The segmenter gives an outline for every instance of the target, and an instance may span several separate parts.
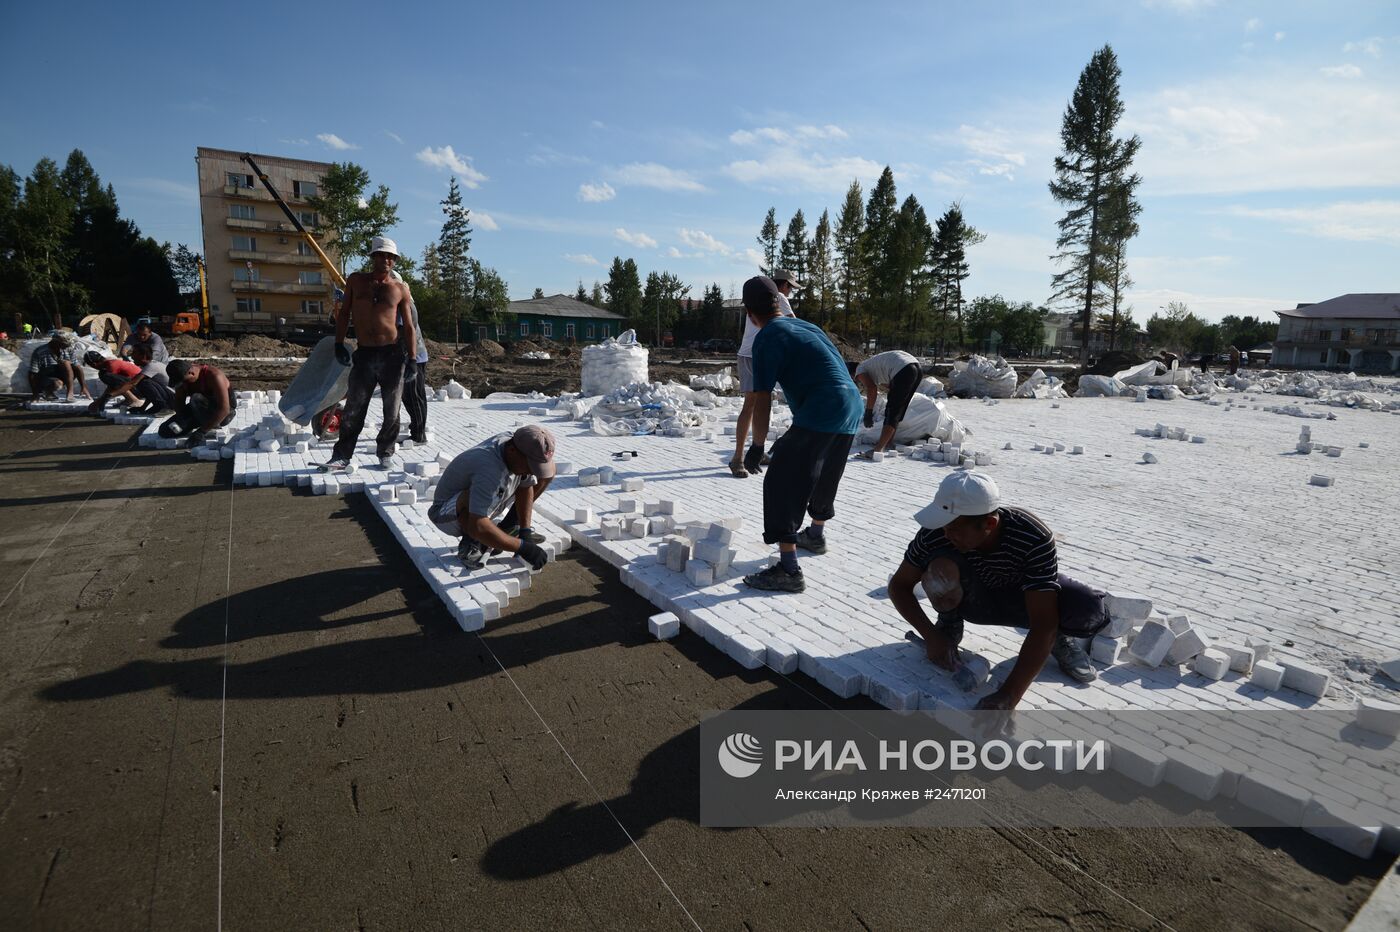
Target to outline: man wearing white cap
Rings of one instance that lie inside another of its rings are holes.
[[[929,660],[945,669],[956,670],[964,622],[1029,628],[1015,665],[999,689],[979,702],[981,709],[1011,709],[1017,705],[1048,657],[1053,655],[1064,673],[1085,684],[1097,678],[1082,644],[1108,624],[1102,593],[1059,573],[1054,533],[1030,511],[1002,505],[996,483],[981,473],[959,470],[943,479],[932,503],[914,515],[922,528],[907,547],[901,565],[889,582],[888,592],[895,607],[923,638]],[[922,582],[939,616],[932,625],[915,595],[915,586]]]
[[[537,570],[543,567],[548,557],[539,544],[545,539],[531,530],[534,501],[543,494],[555,475],[555,442],[550,430],[529,424],[513,432],[497,435],[456,456],[443,472],[435,491],[429,517],[440,530],[461,540],[457,556],[470,571],[481,567],[492,551],[514,552]]]
[[[371,248],[372,273],[352,273],[346,281],[344,305],[336,320],[335,354],[340,363],[352,366],[339,436],[329,462],[322,468],[331,472],[350,472],[353,454],[375,387],[380,388],[384,421],[376,439],[380,465],[387,469],[397,448],[406,359],[416,346],[416,332],[409,287],[391,275],[399,253],[396,243],[387,237],[375,236]],[[357,343],[353,356],[345,345],[348,327],[353,321]]]

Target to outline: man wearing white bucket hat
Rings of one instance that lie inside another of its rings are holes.
[[[1029,628],[1014,667],[998,690],[978,703],[981,709],[1014,709],[1050,655],[1068,676],[1084,684],[1097,678],[1082,643],[1108,625],[1102,592],[1060,574],[1053,532],[1034,515],[1023,509],[1002,505],[996,483],[984,474],[959,469],[942,480],[933,501],[914,516],[921,528],[906,549],[902,563],[888,584],[889,597],[900,614],[923,638],[930,661],[952,671],[959,666],[957,647],[963,636],[964,622]],[[937,613],[937,624],[931,624],[914,592],[922,581]]]
[[[336,320],[336,358],[344,365],[351,366],[344,413],[331,460],[322,468],[331,472],[349,472],[354,451],[374,389],[379,387],[383,406],[383,423],[377,437],[377,450],[381,466],[388,468],[397,449],[405,367],[416,346],[416,332],[409,288],[391,274],[400,253],[395,242],[387,237],[375,236],[371,246],[372,272],[351,274],[346,281],[344,305]],[[345,345],[348,327],[353,321],[357,346],[353,355]]]

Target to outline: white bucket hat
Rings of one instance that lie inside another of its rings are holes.
[[[382,236],[377,236],[373,238],[371,246],[371,254],[378,252],[382,252],[387,253],[396,257],[401,257],[395,240]]]

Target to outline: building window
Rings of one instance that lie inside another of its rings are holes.
[[[234,219],[249,220],[255,219],[255,209],[253,205],[234,204],[230,206],[230,217]]]
[[[552,322],[545,321],[541,323],[541,334],[545,337],[552,337]]]
[[[257,252],[256,238],[247,236],[232,236],[233,249],[238,251]]]
[[[1354,331],[1352,328],[1342,328],[1340,331],[1340,338],[1342,342],[1349,342],[1352,338]]]
[[[234,280],[255,282],[260,281],[260,270],[256,268],[249,269],[247,266],[238,266],[234,268]]]
[[[316,184],[312,182],[293,181],[293,192],[295,197],[299,198],[314,197],[317,193],[317,188]]]
[[[302,271],[298,273],[298,283],[302,285],[323,285],[322,272],[318,271]]]
[[[594,325],[588,324],[585,328],[585,338],[589,340],[593,339],[594,335]]]
[[[231,172],[226,174],[226,186],[252,189],[254,181],[252,174],[243,174]]]
[[[1331,342],[1331,330],[1320,330],[1318,333],[1318,338],[1319,342]]]
[[[238,298],[236,301],[236,309],[238,313],[261,313],[261,298]]]
[[[565,338],[572,341],[576,336],[575,329],[575,324],[571,322],[565,324]]]
[[[317,226],[318,222],[318,218],[316,213],[312,211],[299,211],[297,214],[298,218],[302,225],[308,228],[313,228]]]
[[[301,303],[301,311],[303,315],[310,315],[321,316],[324,312],[324,303],[319,300],[303,300]]]
[[[529,332],[529,322],[523,319],[520,323],[520,336],[528,336]]]
[[[310,256],[314,255],[313,251],[308,243],[303,239],[299,239],[297,242],[297,255],[302,256]]]

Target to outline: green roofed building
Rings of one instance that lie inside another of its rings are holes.
[[[621,315],[587,304],[565,294],[557,294],[541,298],[512,301],[503,316],[496,339],[503,342],[543,338],[565,343],[594,343],[621,334],[626,321]]]

